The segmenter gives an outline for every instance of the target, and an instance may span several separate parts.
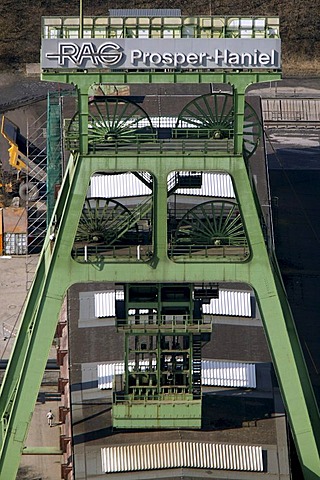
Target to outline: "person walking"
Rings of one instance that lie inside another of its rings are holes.
[[[48,425],[51,427],[53,426],[53,422],[54,416],[51,410],[49,410],[49,411],[46,416],[47,416]]]

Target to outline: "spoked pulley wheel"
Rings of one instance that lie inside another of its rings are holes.
[[[192,135],[192,129],[198,129],[195,133],[199,139],[199,128],[203,131],[203,136],[207,138],[218,139],[228,139],[233,138],[234,130],[235,113],[233,95],[226,93],[215,93],[213,94],[207,94],[196,98],[189,102],[182,110],[177,119],[176,128],[190,129],[189,134]],[[257,115],[252,107],[245,101],[243,137],[243,151],[245,158],[249,158],[254,152],[258,145],[261,134],[261,124]]]
[[[228,245],[233,246],[246,244],[246,236],[237,204],[230,202],[218,200],[220,201],[210,201],[197,205],[189,210],[182,218],[177,226],[175,237],[175,244],[184,245],[219,246]]]
[[[142,107],[129,99],[122,97],[113,97],[108,96],[104,97],[97,97],[90,101],[88,107],[88,139],[89,149],[105,148],[117,145],[127,144],[137,141],[138,138],[148,139],[148,135],[153,133],[153,127],[149,117]],[[78,130],[79,118],[78,112],[71,121],[68,129],[67,136],[70,142]]]
[[[138,226],[132,218],[130,210],[119,202],[113,199],[103,198],[88,198],[85,201],[76,234],[75,243],[82,243],[112,245],[120,242],[125,243],[128,235],[133,233],[138,238]]]

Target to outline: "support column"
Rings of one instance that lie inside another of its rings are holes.
[[[244,84],[239,86],[234,86],[233,89],[234,113],[234,154],[238,155],[242,154],[243,150],[243,126],[244,120],[245,98],[245,88]]]

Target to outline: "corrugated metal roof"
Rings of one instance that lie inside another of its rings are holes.
[[[108,473],[151,470],[156,469],[185,468],[197,468],[262,472],[264,467],[263,464],[262,446],[219,444],[200,442],[187,442],[182,441],[174,442],[115,446],[101,448],[102,468],[103,472]]]
[[[241,388],[256,388],[256,381],[255,366],[254,364],[234,362],[228,362],[212,360],[202,360],[202,369],[201,384],[207,386],[219,386]],[[124,362],[114,362],[116,363],[97,364],[98,388],[101,389],[112,389],[114,375],[122,375],[124,372]],[[142,370],[145,368],[150,368],[149,360],[139,361],[139,366]],[[133,368],[135,363],[132,361],[128,363],[129,370]],[[154,360],[151,365],[156,368],[156,363]]]
[[[112,198],[130,197],[139,196],[151,195],[152,190],[149,188],[138,178],[134,174],[127,172],[128,173],[109,175],[96,175],[92,177],[89,190],[89,196],[93,197]]]
[[[250,292],[219,290],[219,298],[215,299],[211,299],[210,304],[203,304],[202,309],[204,314],[219,315],[237,316],[246,317],[252,317],[251,307]]]
[[[109,16],[112,17],[181,17],[181,9],[109,9]]]
[[[111,290],[107,292],[97,293],[94,294],[95,316],[97,318],[116,317],[115,304],[115,300],[119,298],[119,300],[124,298],[124,293],[121,291],[117,291]]]

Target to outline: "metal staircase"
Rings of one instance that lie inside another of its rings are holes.
[[[197,335],[193,334],[193,344],[192,359],[193,381],[193,392],[194,398],[201,398],[201,367],[202,363],[201,362],[202,358],[201,349],[202,348],[201,335]]]
[[[121,219],[122,218],[116,219],[111,223],[110,227],[115,229],[116,233],[116,237],[119,239],[129,230],[140,220],[146,217],[146,215],[150,213],[152,209],[153,205],[152,198],[150,197],[130,210],[130,214],[128,217]]]

